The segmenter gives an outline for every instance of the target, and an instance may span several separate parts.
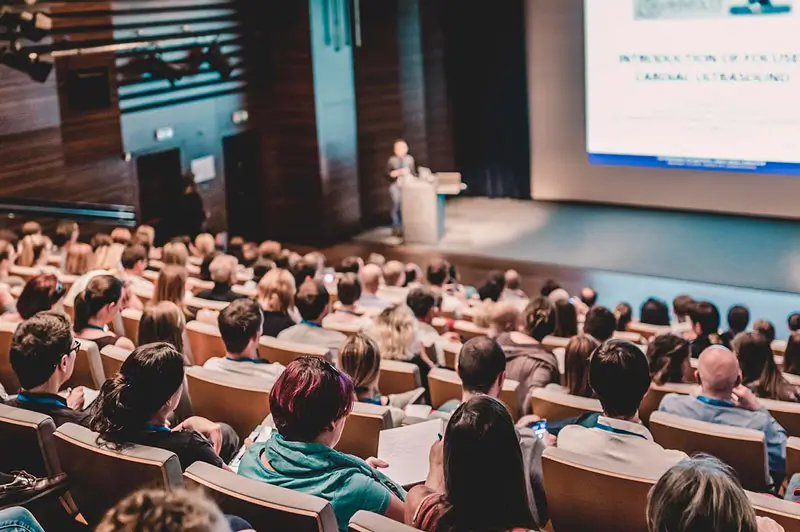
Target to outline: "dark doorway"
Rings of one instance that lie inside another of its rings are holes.
[[[160,152],[138,156],[136,160],[139,189],[139,195],[140,215],[142,223],[154,226],[156,230],[156,245],[160,245],[170,236],[171,232],[169,225],[171,218],[171,209],[177,202],[182,193],[182,169],[180,149],[173,149]]]
[[[260,188],[258,180],[260,166],[259,147],[259,137],[253,132],[244,132],[224,139],[223,144],[225,167],[226,190],[228,221],[228,231],[231,236],[241,236],[248,240],[258,241],[264,236],[261,227],[261,220],[260,216],[261,202]]]

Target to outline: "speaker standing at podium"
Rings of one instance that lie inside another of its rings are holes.
[[[388,160],[386,176],[390,183],[389,191],[392,202],[391,216],[392,218],[392,233],[396,236],[400,236],[402,232],[401,217],[401,192],[403,179],[407,176],[416,175],[415,161],[413,157],[408,154],[409,149],[407,143],[401,139],[397,139],[394,144],[394,153]]]

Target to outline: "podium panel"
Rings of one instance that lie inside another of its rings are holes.
[[[416,179],[408,179],[402,186],[402,218],[404,237],[405,242],[413,244],[437,245],[444,234],[444,196],[440,196],[437,192],[437,183]]]

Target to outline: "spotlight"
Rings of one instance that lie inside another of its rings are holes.
[[[19,32],[27,39],[38,42],[45,38],[52,27],[52,19],[44,13],[24,11],[17,12],[4,8],[0,13],[0,26],[6,26],[10,32]]]
[[[41,56],[33,53],[27,54],[5,48],[0,48],[0,63],[20,72],[26,73],[35,81],[43,83],[47,80],[53,68],[53,63],[47,60],[43,60]]]

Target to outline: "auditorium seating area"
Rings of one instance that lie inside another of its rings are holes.
[[[261,363],[282,369],[310,357],[333,364],[343,372],[342,348],[354,338],[369,338],[380,351],[379,377],[375,381],[376,403],[362,399],[359,390],[335,449],[361,459],[381,458],[386,431],[405,430],[451,414],[445,406],[464,402],[470,383],[458,361],[466,343],[473,339],[492,338],[504,349],[508,362],[496,394],[520,431],[537,428],[541,479],[547,508],[537,524],[542,530],[646,532],[648,495],[660,477],[620,460],[560,448],[552,424],[582,424],[585,417],[615,417],[594,393],[603,383],[584,382],[585,394],[573,394],[575,379],[587,378],[594,345],[633,344],[644,354],[653,380],[632,420],[659,446],[689,455],[708,454],[732,467],[757,515],[772,518],[787,531],[800,530],[800,507],[795,502],[793,476],[800,473],[800,379],[800,333],[792,331],[789,342],[775,341],[764,328],[750,334],[752,321],[725,323],[711,303],[685,300],[669,305],[655,298],[645,303],[635,320],[607,293],[600,298],[608,307],[598,305],[598,295],[589,287],[571,295],[552,280],[537,294],[523,292],[517,272],[494,273],[480,286],[463,285],[454,266],[432,253],[427,264],[403,264],[377,255],[329,261],[321,251],[298,253],[275,242],[249,243],[234,237],[228,247],[203,253],[190,238],[177,238],[161,248],[154,247],[151,229],[114,230],[112,245],[95,246],[91,262],[66,274],[73,252],[68,242],[58,250],[36,224],[26,224],[22,236],[6,233],[0,247],[0,393],[10,403],[23,388],[13,366],[12,337],[21,325],[39,312],[64,312],[76,328],[74,369],[62,388],[65,399],[76,388],[85,387],[87,403],[117,375],[125,362],[157,328],[148,322],[165,301],[179,310],[174,340],[158,337],[183,355],[186,368],[181,398],[171,422],[177,425],[193,415],[229,425],[244,446],[273,421],[270,396],[274,383],[260,374],[233,373],[209,368],[235,353],[219,315],[242,298],[257,301],[262,315],[254,349]],[[140,444],[111,445],[85,423],[62,423],[29,409],[0,403],[0,474],[23,470],[37,477],[67,476],[59,496],[34,502],[28,507],[47,531],[93,530],[120,500],[143,488],[201,490],[224,514],[241,517],[256,530],[396,532],[411,531],[415,509],[405,508],[406,523],[359,509],[346,524],[339,522],[330,500],[245,477],[202,461],[185,464],[169,450]],[[731,398],[730,409],[758,410],[783,430],[783,471],[774,470],[773,434],[754,428],[701,420],[664,411],[664,398],[704,396],[694,370],[703,371],[704,351],[730,347],[737,355],[744,384],[761,406],[749,408]],[[97,309],[88,305],[96,278],[107,274],[121,281],[121,296]],[[329,295],[322,315],[311,318],[305,293],[315,283]],[[526,374],[510,364],[519,357],[535,359],[540,366]],[[273,316],[290,319],[276,337],[266,333]],[[409,458],[408,468],[429,464],[428,448]],[[595,343],[578,364],[577,341],[588,337]],[[302,325],[313,330],[304,342],[285,332]],[[762,353],[765,345],[769,355],[754,369],[749,349]],[[341,342],[319,341],[318,331],[341,334]],[[34,263],[18,264],[28,245],[33,247]],[[235,268],[225,273],[220,257],[230,256]],[[284,308],[276,304],[284,289],[291,293]],[[800,327],[800,318],[790,317],[789,328]],[[552,322],[553,330],[540,329],[542,320]],[[399,397],[412,397],[406,405],[396,406]],[[108,264],[107,253],[117,253],[114,264]],[[419,449],[419,442],[408,441],[409,448]]]

